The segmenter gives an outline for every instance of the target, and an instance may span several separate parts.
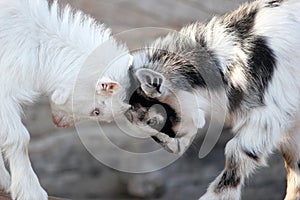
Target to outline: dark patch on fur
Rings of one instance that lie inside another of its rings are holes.
[[[240,177],[237,176],[236,168],[231,170],[226,170],[223,174],[219,183],[218,184],[216,190],[214,191],[218,193],[220,192],[227,187],[237,187],[239,185],[240,181]]]
[[[129,104],[135,107],[136,105],[140,105],[148,110],[153,106],[158,104],[162,106],[165,110],[167,115],[167,118],[163,127],[161,130],[157,130],[169,136],[170,137],[175,138],[176,134],[172,128],[180,121],[180,117],[179,117],[174,109],[170,106],[155,99],[148,97],[144,93],[141,88],[139,88],[134,91],[129,100]],[[159,141],[157,138],[153,138],[154,140],[158,142]]]
[[[206,87],[206,84],[203,78],[199,72],[195,67],[194,65],[190,63],[187,59],[181,56],[171,52],[169,52],[165,50],[156,49],[151,55],[148,55],[148,58],[151,63],[155,63],[159,61],[160,67],[170,68],[171,67],[173,68],[174,74],[177,73],[177,76],[182,76],[182,82],[187,82],[186,86],[187,85],[189,85],[189,87],[185,86],[185,90],[187,90],[191,88],[202,87]],[[170,81],[172,81],[172,77],[170,77]]]
[[[234,112],[236,110],[240,107],[243,100],[245,96],[244,92],[241,87],[237,85],[237,86],[232,83],[232,78],[234,71],[236,68],[240,68],[244,69],[246,68],[246,64],[244,63],[242,59],[238,58],[237,57],[234,61],[230,61],[232,62],[227,66],[224,76],[226,77],[224,77],[226,81],[223,83],[228,87],[226,87],[228,99],[229,101],[229,110],[230,112]]]
[[[222,23],[226,24],[226,28],[231,32],[233,32],[237,33],[239,38],[242,40],[243,40],[248,37],[251,33],[254,25],[255,19],[257,12],[257,8],[255,7],[250,7],[252,8],[247,7],[241,8],[243,9],[237,11],[224,16]]]
[[[279,7],[282,3],[284,0],[272,0],[268,2],[267,2],[265,7],[271,7],[269,8]]]
[[[188,81],[191,86],[191,87],[195,88],[200,87],[206,87],[206,83],[203,78],[199,72],[199,71],[193,69],[194,67],[193,65],[189,64],[184,64],[186,65],[181,65],[182,67],[182,69],[178,69],[177,71],[182,74],[187,81]]]
[[[267,45],[267,41],[262,37],[257,37],[253,42],[254,45],[251,51],[252,52],[249,57],[248,61],[249,73],[250,77],[249,77],[251,84],[249,84],[249,91],[250,89],[249,95],[253,94],[257,94],[258,98],[260,104],[264,104],[263,98],[264,96],[264,92],[268,86],[269,83],[272,78],[276,63],[276,59],[274,54],[271,48]]]
[[[243,150],[246,155],[252,159],[256,161],[258,161],[259,158],[256,153],[251,151],[245,150]]]
[[[300,169],[300,159],[297,163],[298,168]]]
[[[198,36],[200,37],[196,37],[196,41],[203,47],[207,47],[207,43],[206,38],[202,35]]]
[[[272,78],[276,65],[276,58],[271,48],[267,44],[267,40],[263,37],[257,36],[248,38],[248,40],[250,48],[244,50],[250,51],[248,59],[245,63],[238,58],[228,66],[227,65],[227,70],[224,75],[226,80],[225,85],[227,82],[226,88],[229,101],[229,111],[233,112],[239,108],[243,104],[248,108],[253,108],[264,105],[264,94],[267,87]],[[239,86],[234,86],[231,82],[231,77],[233,70],[238,67],[244,69],[245,77],[247,78],[248,84],[246,90],[242,90]]]
[[[225,78],[224,84],[226,85],[226,89],[229,102],[229,111],[232,112],[233,112],[239,108],[245,96],[244,91],[238,86],[233,85],[232,81],[232,75],[235,68],[241,68],[245,69],[246,67],[246,65],[241,58],[236,58],[236,60],[230,63],[227,67],[224,76],[224,80]]]
[[[246,109],[264,105],[264,93],[272,77],[275,66],[275,57],[273,52],[267,44],[267,40],[261,36],[254,35],[252,30],[254,26],[255,20],[258,10],[258,4],[256,3],[252,5],[247,4],[239,10],[224,16],[222,22],[228,29],[228,33],[234,33],[238,36],[236,40],[237,43],[241,44],[241,50],[250,56],[245,60],[237,57],[228,65],[224,75],[227,93],[229,100],[229,111],[234,112],[243,104]],[[234,85],[231,83],[232,73],[236,68],[242,68],[248,81],[247,87],[244,91],[239,85]]]
[[[168,53],[166,50],[155,50],[151,56],[148,55],[148,58],[150,62],[155,62],[163,59],[167,57]]]
[[[239,87],[235,87],[232,85],[228,87],[230,88],[228,92],[227,92],[229,103],[229,108],[230,112],[233,112],[240,107],[242,100],[243,102],[244,96],[244,92]]]
[[[225,189],[229,187],[237,187],[240,183],[241,179],[237,172],[237,166],[233,158],[231,158],[228,164],[227,162],[227,166],[228,165],[223,174],[217,186],[214,191],[217,193],[219,193]]]

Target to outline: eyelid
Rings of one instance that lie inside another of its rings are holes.
[[[99,108],[95,108],[90,114],[92,116],[99,116],[100,115],[100,109]],[[99,113],[98,115],[94,113],[97,112]]]

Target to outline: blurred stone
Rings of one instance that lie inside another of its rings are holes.
[[[141,198],[155,198],[162,197],[165,191],[164,175],[160,173],[148,173],[150,174],[135,175],[131,175],[133,176],[129,178],[128,185],[128,192],[131,196]]]

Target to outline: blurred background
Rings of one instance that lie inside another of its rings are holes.
[[[30,155],[34,168],[38,175],[43,186],[50,195],[79,200],[116,200],[131,199],[192,200],[198,199],[205,191],[209,183],[220,173],[224,165],[224,148],[226,143],[232,136],[226,129],[212,152],[203,159],[197,158],[204,134],[200,133],[188,151],[180,158],[168,166],[158,171],[144,174],[133,174],[121,172],[110,168],[98,161],[86,150],[79,137],[75,128],[63,129],[56,129],[52,123],[49,105],[47,99],[42,99],[37,104],[25,108],[25,115],[24,122],[31,133]],[[122,32],[137,28],[148,27],[158,27],[178,30],[184,25],[193,21],[206,21],[215,15],[219,15],[237,8],[245,0],[116,0],[60,0],[61,4],[69,3],[73,7],[80,9],[91,15],[111,28],[114,34],[120,35]],[[285,192],[285,172],[282,157],[277,152],[270,159],[269,168],[261,169],[247,181],[243,194],[243,200],[270,200],[283,199]],[[137,145],[134,141],[122,136],[114,124],[100,124],[107,129],[116,143],[125,149],[140,152],[152,145],[156,148],[159,148],[152,140]],[[135,48],[155,36],[155,32],[148,33],[143,31],[133,35],[129,34],[123,38],[130,48]],[[99,127],[86,122],[84,131],[85,143],[90,143],[91,146],[102,146],[101,140],[95,141],[89,133]],[[102,154],[109,158],[114,158],[114,152],[108,148],[102,149]]]

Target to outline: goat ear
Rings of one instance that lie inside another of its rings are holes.
[[[96,87],[96,93],[108,96],[112,95],[118,92],[121,88],[120,84],[118,82],[114,81],[113,82],[110,78],[104,77],[97,82]]]
[[[51,97],[52,102],[57,105],[61,105],[65,104],[69,97],[70,93],[67,89],[59,88],[60,89],[56,89],[53,93]]]
[[[154,98],[161,97],[166,91],[165,82],[165,78],[162,74],[149,69],[140,69],[135,73],[137,78],[141,84],[141,87],[144,92],[150,97]]]

